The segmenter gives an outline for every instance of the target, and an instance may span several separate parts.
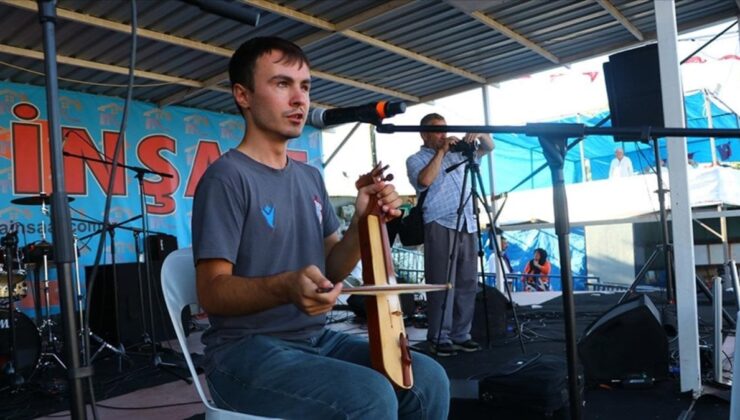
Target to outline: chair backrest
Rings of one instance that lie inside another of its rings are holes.
[[[264,418],[217,408],[207,397],[200,383],[196,369],[189,352],[182,322],[181,314],[184,307],[198,302],[196,287],[195,267],[191,248],[183,248],[170,253],[163,263],[161,271],[161,280],[163,293],[168,312],[193,381],[199,396],[206,407],[206,419],[266,419]]]

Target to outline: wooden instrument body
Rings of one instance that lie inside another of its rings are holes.
[[[382,293],[377,295],[367,297],[366,304],[372,367],[386,376],[395,387],[405,389],[413,387],[413,375],[411,365],[411,356],[398,294]],[[383,286],[396,284],[387,231],[382,212],[377,203],[372,205],[367,214],[361,216],[359,223],[361,257],[363,268],[363,282],[367,285]],[[358,188],[373,182],[373,176],[377,176],[377,167],[371,174],[364,175],[357,182]]]

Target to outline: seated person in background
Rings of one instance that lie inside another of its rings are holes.
[[[547,261],[548,254],[543,248],[537,248],[534,253],[534,258],[527,263],[524,270],[525,275],[521,277],[525,291],[549,291],[550,289],[549,277],[547,277],[551,271],[551,265],[549,261]]]
[[[319,170],[287,157],[287,141],[300,136],[308,115],[311,80],[309,60],[297,45],[277,37],[254,38],[240,46],[231,58],[229,69],[233,97],[248,127],[240,143],[210,165],[199,182],[193,201],[192,229],[198,301],[208,314],[211,325],[202,338],[205,346],[204,368],[212,397],[219,407],[265,416],[289,419],[405,418],[414,419],[447,419],[449,404],[449,381],[441,365],[419,352],[412,356],[414,388],[397,391],[383,375],[372,368],[368,339],[325,328],[326,315],[334,306],[342,288],[342,281],[360,259],[358,218],[375,200],[389,218],[398,217],[401,201],[393,186],[380,180],[359,190],[355,203],[356,211],[341,241],[338,234],[339,224]]]

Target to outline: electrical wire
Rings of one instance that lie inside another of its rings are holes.
[[[94,86],[118,88],[125,88],[129,86],[128,84],[103,83],[91,82],[62,77],[58,77],[58,79],[64,81],[72,83]],[[0,65],[2,65],[22,71],[45,77],[45,73],[9,63],[5,61],[0,60]],[[134,84],[132,88],[139,88],[158,87],[170,85],[176,85],[176,83],[168,82],[154,82],[156,83],[138,84]]]
[[[127,93],[122,113],[121,123],[113,157],[103,216],[103,227],[101,231],[101,239],[105,237],[105,233],[110,227],[110,211],[113,191],[115,183],[115,175],[118,169],[118,163],[119,157],[123,150],[129,108],[132,100],[134,75],[135,71],[137,40],[137,7],[136,0],[131,0],[130,4],[131,24],[131,36],[128,83]],[[91,366],[90,355],[90,311],[92,293],[99,268],[103,248],[106,240],[99,240],[95,260],[87,288],[83,333],[83,339],[85,343],[85,352],[84,356],[85,366]],[[98,418],[92,377],[90,375],[88,382],[90,397],[90,404],[92,408],[94,419]]]

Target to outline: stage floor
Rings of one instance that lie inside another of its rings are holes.
[[[130,353],[132,363],[124,364],[121,374],[117,370],[117,359],[109,353],[95,363],[95,384],[100,419],[127,419],[135,416],[140,419],[203,418],[203,410],[193,387],[169,373],[153,367],[148,353]],[[680,393],[678,378],[670,378],[647,389],[637,390],[624,389],[618,386],[590,388],[584,390],[584,419],[676,419],[691,408],[695,419],[724,419],[729,417],[729,403],[710,395],[703,396],[693,403],[689,395]],[[472,392],[460,384],[470,385],[471,378],[480,378],[512,359],[523,355],[520,338],[510,331],[507,336],[495,338],[488,343],[483,340],[484,350],[473,353],[462,353],[452,357],[438,358],[453,383],[450,419],[516,419],[543,418],[532,413],[527,413],[526,407],[493,408],[477,400]],[[565,355],[564,326],[562,314],[562,301],[557,294],[524,298],[535,299],[536,303],[517,306],[517,315],[522,326],[524,347],[527,355],[540,354]],[[68,399],[64,393],[55,393],[52,380],[41,384],[30,384],[13,393],[6,389],[0,391],[0,418],[9,419],[46,418],[52,419],[68,417]],[[587,326],[616,304],[621,295],[608,293],[580,293],[575,296],[576,326],[578,338]],[[333,311],[331,328],[355,334],[366,334],[366,327],[349,311]],[[417,320],[407,328],[413,347],[425,350],[426,332],[425,325]],[[705,339],[712,321],[711,306],[700,298],[700,334]],[[200,350],[199,332],[193,332],[189,338],[191,350]],[[65,373],[58,369],[45,372],[46,379],[62,378]],[[167,342],[162,347],[178,349],[177,342]],[[662,303],[659,296],[653,299],[658,308]],[[669,349],[675,350],[675,339]],[[560,412],[554,418],[564,418]],[[507,317],[512,323],[511,310]],[[515,302],[524,302],[515,296]],[[735,313],[734,306],[727,311]]]

